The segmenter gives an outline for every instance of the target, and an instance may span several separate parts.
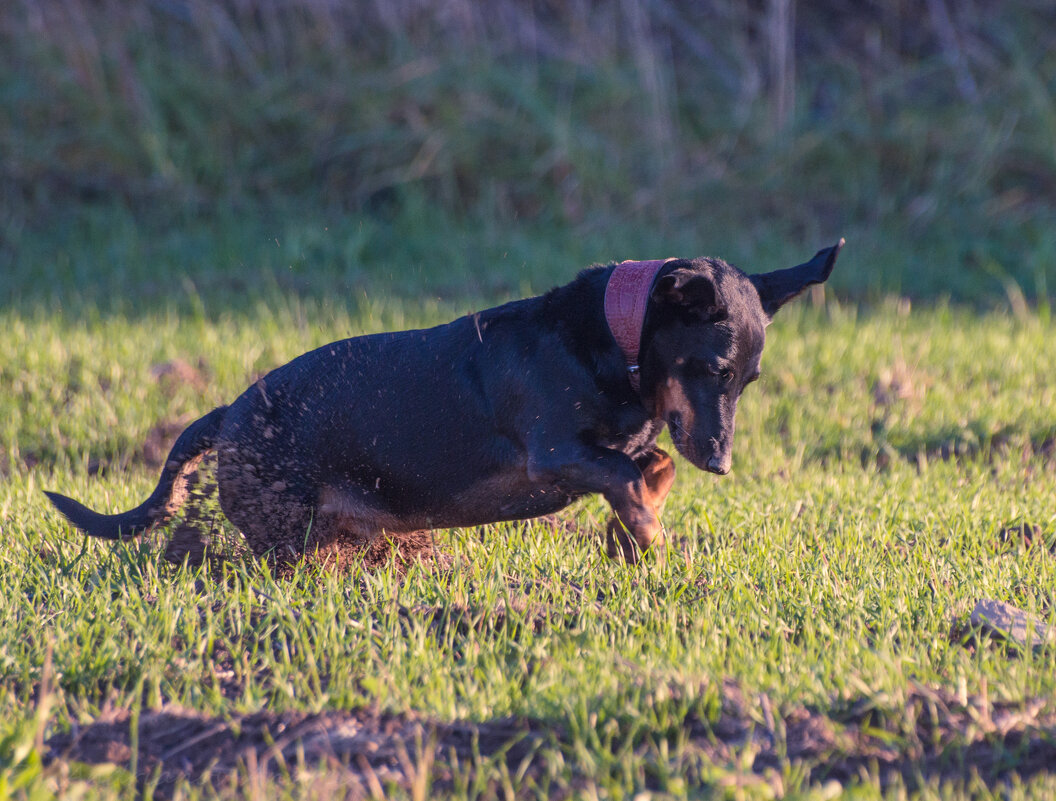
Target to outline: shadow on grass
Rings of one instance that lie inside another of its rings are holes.
[[[220,209],[211,215],[159,211],[151,214],[132,211],[116,203],[81,207],[35,227],[28,226],[0,247],[0,310],[48,314],[61,312],[63,319],[95,321],[109,315],[135,320],[161,313],[211,320],[225,314],[251,314],[295,304],[346,308],[368,318],[380,303],[410,307],[419,316],[423,299],[451,309],[450,317],[565,284],[590,264],[676,251],[693,255],[700,246],[692,231],[639,231],[619,218],[604,226],[577,226],[544,216],[537,220],[513,222],[485,212],[459,216],[412,193],[393,215],[384,216],[323,206],[306,199],[282,199],[245,208]]]
[[[923,469],[931,462],[967,462],[981,460],[988,463],[1020,455],[1040,458],[1049,462],[1056,460],[1056,423],[1029,431],[1022,430],[1013,425],[1004,425],[995,431],[991,422],[975,420],[962,425],[949,425],[919,433],[886,430],[874,424],[870,444],[848,443],[840,436],[805,449],[804,461],[826,464],[858,457],[864,469],[886,469],[895,461],[909,462]]]
[[[0,233],[0,312],[60,314],[64,320],[95,322],[110,315],[135,320],[159,314],[208,319],[299,305],[347,308],[368,318],[382,302],[416,309],[424,299],[444,307],[444,318],[536,293],[567,282],[590,264],[672,255],[722,257],[752,274],[792,266],[838,235],[845,234],[851,246],[827,287],[833,296],[869,302],[893,293],[928,302],[950,300],[983,309],[1006,306],[1006,286],[990,272],[964,262],[966,232],[958,230],[943,238],[906,229],[894,220],[889,231],[851,222],[823,234],[783,230],[768,217],[764,226],[752,213],[716,206],[703,219],[681,218],[644,223],[639,214],[621,209],[574,223],[546,213],[529,220],[504,218],[487,206],[459,215],[410,190],[392,214],[325,206],[309,198],[276,198],[269,202],[214,208],[208,215],[179,209],[132,210],[117,202],[84,205],[55,212],[44,221]],[[1045,296],[1045,282],[997,236],[974,245],[1009,253],[1007,261],[1025,264],[1005,281],[1017,287],[1017,298]],[[1041,262],[1051,244],[1038,244]]]
[[[877,437],[883,444],[892,447],[904,458],[910,461],[918,461],[922,455],[929,460],[973,459],[979,457],[994,459],[1009,453],[1018,442],[1030,454],[1050,459],[1056,456],[1056,421],[1051,426],[1028,432],[1021,432],[1013,425],[1004,425],[995,430],[991,422],[973,420],[964,425],[950,425],[917,435],[884,437]]]

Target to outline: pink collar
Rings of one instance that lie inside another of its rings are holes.
[[[663,265],[672,259],[645,261],[625,261],[616,266],[607,282],[604,299],[604,313],[612,335],[623,353],[627,365],[628,379],[636,392],[640,391],[639,356],[644,319],[652,287],[658,273]]]

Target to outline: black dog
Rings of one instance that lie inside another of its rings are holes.
[[[603,493],[615,513],[608,527],[608,551],[632,561],[663,540],[659,511],[675,477],[672,459],[655,444],[666,422],[677,450],[699,468],[723,475],[730,470],[736,406],[743,388],[758,377],[766,327],[775,312],[809,285],[827,280],[844,240],[799,267],[750,277],[719,259],[631,262],[586,270],[571,283],[534,298],[511,302],[432,329],[358,337],[335,342],[303,355],[255,382],[230,406],[217,408],[188,427],[176,441],[155,491],[140,507],[117,515],[101,515],[62,495],[47,495],[72,524],[91,535],[112,539],[135,537],[171,517],[185,497],[188,478],[206,450],[217,450],[220,505],[256,553],[286,564],[317,549],[340,557],[345,548],[359,549],[382,531],[397,535],[430,528],[469,526],[550,514],[586,494]]]

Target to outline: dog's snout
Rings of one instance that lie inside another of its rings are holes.
[[[719,455],[712,455],[707,462],[707,467],[708,471],[721,475],[729,473],[731,467],[730,462]]]
[[[731,454],[728,448],[724,448],[718,439],[712,438],[709,441],[711,454],[706,461],[706,469],[710,472],[720,475],[724,475],[730,472],[732,460]]]

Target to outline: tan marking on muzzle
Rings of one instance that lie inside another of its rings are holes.
[[[658,389],[656,402],[657,416],[666,421],[669,413],[673,411],[681,415],[681,426],[685,437],[689,438],[695,424],[695,413],[681,383],[672,377],[668,377]]]

